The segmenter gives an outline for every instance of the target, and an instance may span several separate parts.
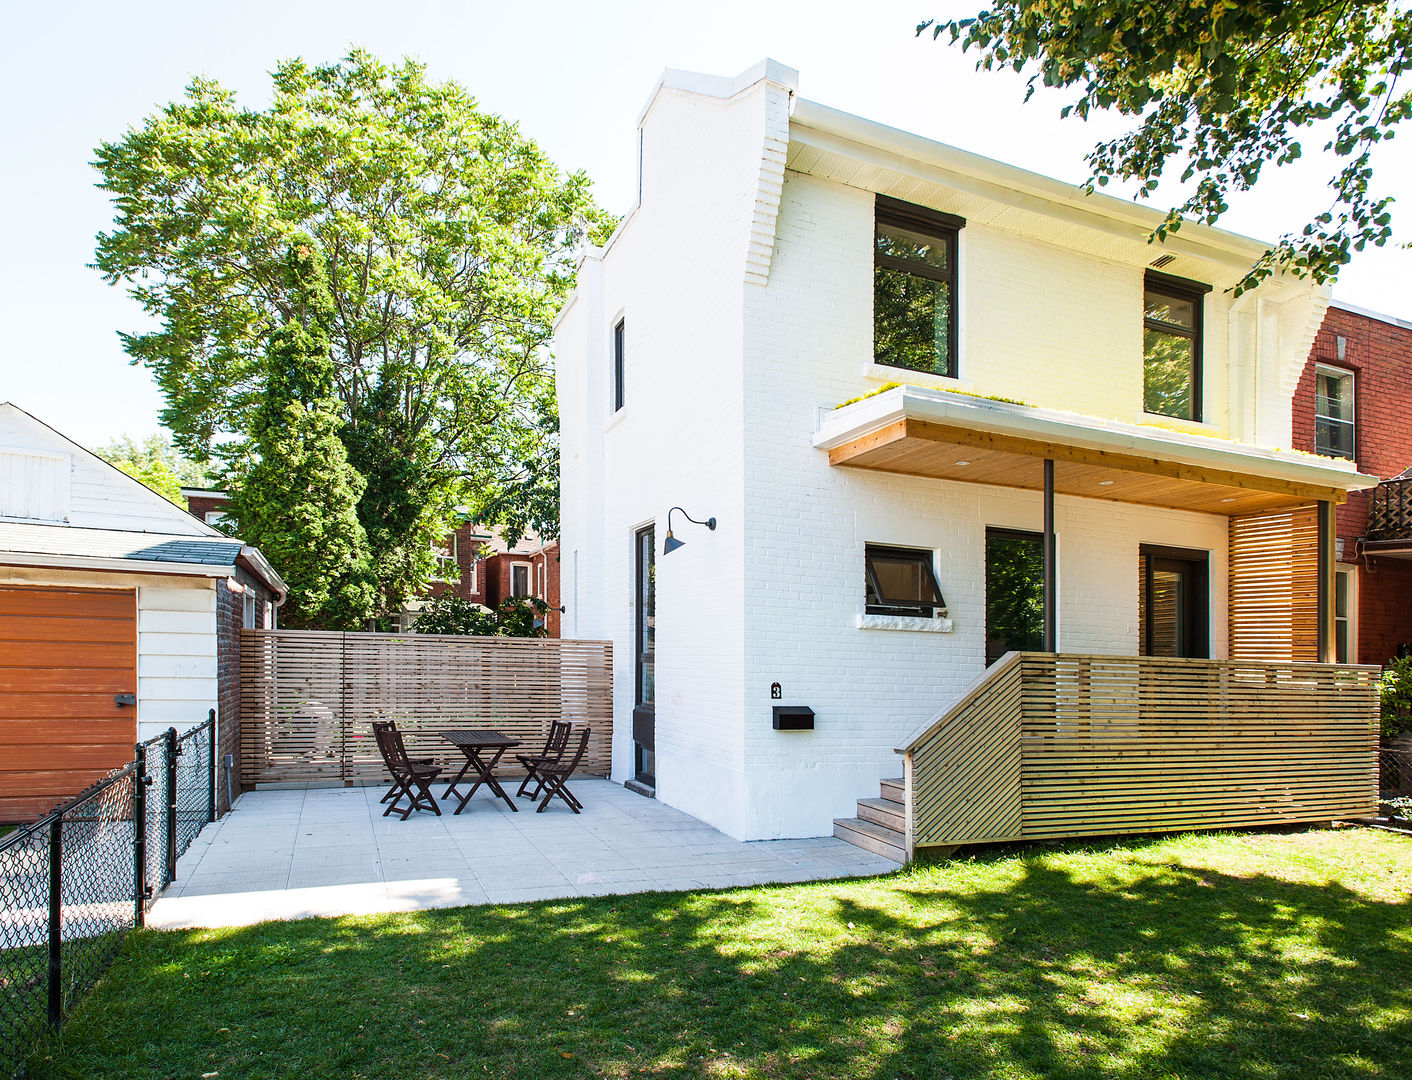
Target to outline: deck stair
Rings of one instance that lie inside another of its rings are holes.
[[[858,800],[858,817],[834,819],[834,836],[871,852],[901,863],[906,863],[905,832],[905,796],[902,778],[888,779],[880,781],[880,797]]]

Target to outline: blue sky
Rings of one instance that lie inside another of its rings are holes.
[[[1084,155],[1096,140],[1122,130],[1117,120],[1059,121],[1060,96],[1042,93],[1023,105],[1023,81],[1009,74],[980,74],[958,50],[914,37],[918,17],[974,12],[981,2],[778,3],[725,0],[711,5],[660,3],[303,2],[22,4],[6,0],[0,153],[0,314],[9,333],[0,357],[0,394],[88,446],[157,430],[161,398],[146,371],[129,366],[116,332],[141,328],[141,315],[120,289],[106,286],[90,268],[94,235],[112,220],[106,195],[93,186],[92,149],[181,94],[191,75],[202,72],[235,89],[245,104],[260,105],[268,98],[268,71],[278,59],[300,54],[314,63],[336,59],[356,43],[388,59],[413,54],[427,63],[432,76],[459,80],[486,108],[516,120],[564,168],[587,170],[605,207],[621,213],[630,205],[634,184],[634,121],[661,69],[669,66],[732,76],[766,55],[799,69],[804,97],[1066,180],[1085,178]],[[1255,195],[1236,201],[1221,226],[1269,240],[1325,207],[1327,164],[1311,151],[1298,167],[1269,173]],[[1353,304],[1412,318],[1412,252],[1398,249],[1362,254],[1343,274],[1334,295]],[[1412,233],[1412,138],[1402,138],[1379,159],[1381,182],[1402,188],[1401,236]]]

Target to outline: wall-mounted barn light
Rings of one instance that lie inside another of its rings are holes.
[[[663,548],[664,555],[684,546],[684,542],[675,538],[672,531],[671,522],[671,515],[676,512],[680,512],[688,521],[700,525],[704,525],[709,529],[714,531],[717,524],[716,517],[711,517],[704,521],[693,518],[680,507],[672,507],[668,512],[667,530]]]

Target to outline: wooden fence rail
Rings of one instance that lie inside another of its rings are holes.
[[[241,783],[245,787],[285,783],[378,781],[386,775],[372,735],[371,723],[382,718],[397,721],[412,755],[459,767],[465,759],[437,733],[452,728],[496,729],[519,739],[531,750],[542,744],[551,721],[562,719],[589,726],[593,732],[580,770],[593,775],[609,775],[612,742],[611,643],[591,641],[270,630],[241,631]],[[509,753],[503,773],[523,772]]]
[[[1372,814],[1377,800],[1378,700],[1376,667],[1053,654],[1007,654],[956,703],[905,745],[909,849],[965,843],[1320,821]]]

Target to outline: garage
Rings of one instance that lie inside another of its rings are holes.
[[[32,821],[54,805],[130,759],[137,732],[134,704],[118,705],[117,698],[134,698],[137,691],[137,590],[0,586],[0,821]]]

